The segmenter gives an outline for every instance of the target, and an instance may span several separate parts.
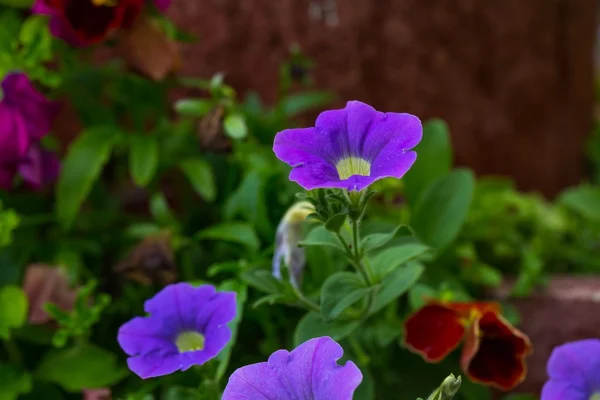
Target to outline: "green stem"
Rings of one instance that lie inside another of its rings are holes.
[[[350,248],[350,246],[340,233],[336,233],[336,236],[340,242],[344,249],[348,258],[351,263],[363,277],[366,283],[370,286],[369,281],[370,283],[370,278],[360,261],[360,258],[357,259],[357,255]]]
[[[352,335],[348,336],[348,340],[353,352],[357,358],[357,361],[360,366],[367,367],[370,362],[370,357],[366,353],[356,338]]]
[[[312,311],[314,311],[320,313],[321,311],[320,306],[315,303],[306,297],[304,295],[302,292],[292,285],[293,290],[297,298],[300,302],[302,304],[307,308]]]
[[[11,363],[18,366],[23,366],[23,360],[20,351],[14,341],[10,340],[5,340],[4,342],[4,346],[8,355],[8,357]]]

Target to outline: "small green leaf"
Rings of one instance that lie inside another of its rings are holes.
[[[283,287],[282,283],[272,276],[271,272],[267,270],[263,269],[254,269],[245,271],[241,274],[241,278],[249,285],[263,292],[274,294],[278,294],[282,292]]]
[[[154,219],[160,224],[166,226],[173,226],[177,225],[177,220],[173,214],[170,209],[166,198],[162,192],[157,192],[151,197],[150,202],[150,211]]]
[[[275,304],[279,302],[284,302],[287,298],[287,296],[283,294],[272,294],[261,297],[252,304],[252,308],[255,309],[263,305],[268,304],[266,305],[271,305]]]
[[[141,135],[137,135],[130,138],[129,167],[130,173],[136,185],[142,187],[146,187],[154,177],[158,166],[159,156],[159,149],[157,139],[151,136]]]
[[[355,320],[351,321],[335,321],[330,323],[326,323],[318,312],[308,312],[299,322],[294,333],[293,341],[295,347],[312,338],[324,336],[329,336],[333,339],[338,341],[350,335],[354,330],[360,326],[360,321]]]
[[[199,158],[189,159],[185,160],[180,163],[180,168],[192,186],[195,192],[207,201],[211,202],[215,200],[216,194],[216,187],[213,172],[211,166],[205,161]]]
[[[27,297],[21,288],[14,286],[5,286],[0,289],[0,338],[9,339],[11,329],[20,327],[27,320],[28,302]]]
[[[78,392],[84,389],[96,388],[110,386],[119,382],[129,373],[127,369],[117,364],[117,356],[101,348],[91,344],[81,344],[68,349],[52,350],[44,355],[36,371],[36,375],[39,379],[55,383],[70,392]]]
[[[108,160],[118,135],[114,129],[102,127],[96,127],[83,132],[71,145],[62,166],[61,172],[56,189],[56,210],[57,216],[64,230],[70,228],[79,211],[81,205],[88,195],[94,183],[99,177],[104,165]]]
[[[383,246],[393,239],[397,233],[400,229],[405,227],[404,225],[400,225],[391,231],[386,233],[374,233],[369,235],[365,237],[361,240],[361,247],[362,251],[367,252]]]
[[[344,249],[334,234],[329,231],[322,225],[320,225],[311,230],[302,241],[298,242],[300,246],[327,246],[335,248],[340,250],[345,251]]]
[[[503,280],[501,272],[495,268],[482,262],[476,262],[472,265],[462,267],[460,271],[460,276],[462,280],[479,285],[491,287],[499,287],[502,283]]]
[[[16,400],[20,398],[20,396],[30,392],[32,388],[32,380],[30,374],[24,370],[20,370],[8,364],[0,363],[0,400]]]
[[[600,220],[600,188],[589,185],[583,185],[568,189],[561,193],[559,197],[558,202],[564,206],[578,213],[582,216],[594,220]]]
[[[224,129],[228,136],[234,139],[242,139],[246,137],[248,133],[248,129],[244,118],[242,114],[236,113],[231,113],[226,116],[224,120],[223,125]]]
[[[382,282],[382,286],[375,298],[375,302],[372,311],[374,313],[380,310],[398,298],[411,288],[418,280],[424,271],[424,267],[420,264],[416,263],[410,263],[403,268],[399,268],[385,278]]]
[[[324,321],[330,321],[336,318],[349,307],[368,295],[371,289],[365,286],[361,278],[356,274],[348,272],[340,272],[330,276],[323,284],[321,292],[321,310]]]
[[[250,250],[256,251],[260,248],[260,243],[257,235],[254,229],[251,225],[243,223],[230,222],[212,226],[201,231],[194,236],[199,239],[218,240],[229,242],[242,244]]]
[[[281,109],[286,116],[290,117],[309,110],[320,108],[332,102],[334,97],[331,92],[319,91],[312,91],[308,92],[305,92],[289,95],[282,99],[280,105]]]
[[[385,278],[390,273],[405,263],[414,259],[431,249],[420,242],[412,242],[384,249],[371,258],[371,265],[376,278],[379,280]]]
[[[212,109],[214,105],[212,100],[204,99],[181,99],[175,103],[175,109],[177,113],[183,116],[193,117],[200,118],[206,115]]]
[[[346,220],[347,215],[344,213],[340,213],[342,214],[337,214],[331,217],[325,224],[325,228],[329,231],[336,233],[340,231],[340,230],[343,226]]]
[[[450,141],[450,137],[447,124],[443,120],[437,119],[433,119],[423,123],[423,136],[421,141],[414,150],[418,153],[417,160],[403,178],[405,189],[405,195],[410,206],[414,207],[419,197],[435,180],[448,173],[452,165],[452,150]]]
[[[415,208],[411,221],[411,225],[417,236],[426,244],[438,249],[442,249],[449,245],[457,236],[466,219],[472,200],[475,182],[473,174],[470,170],[462,169],[457,169],[435,181],[421,196]]]

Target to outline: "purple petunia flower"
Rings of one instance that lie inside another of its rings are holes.
[[[550,357],[547,366],[547,371],[550,378],[543,387],[541,400],[600,400],[600,339],[588,339],[569,343],[556,347]]]
[[[145,311],[151,314],[147,317],[137,317],[126,323],[118,331],[118,343],[129,356],[128,363],[129,368],[143,379],[169,374],[179,370],[184,371],[194,365],[201,365],[213,358],[224,348],[231,338],[231,330],[227,325],[236,315],[235,292],[217,292],[212,284],[195,287],[187,283],[177,283],[166,287],[145,303]]]
[[[401,178],[410,168],[416,159],[416,152],[408,151],[418,144],[422,136],[422,126],[420,120],[414,115],[402,113],[384,113],[376,111],[373,107],[358,101],[349,101],[344,109],[325,111],[318,116],[314,128],[289,129],[278,133],[275,138],[273,150],[278,158],[291,166],[290,180],[294,181],[307,190],[319,188],[341,188],[360,191],[377,180],[388,177]]]
[[[309,340],[290,352],[283,350],[278,350],[270,356],[267,362],[254,364],[239,368],[231,375],[221,400],[351,400],[354,392],[362,380],[362,374],[358,368],[353,362],[349,361],[343,366],[338,365],[337,361],[343,356],[343,350],[339,344],[329,337],[322,337]]]
[[[9,73],[3,80],[1,85],[2,99],[0,103],[0,188],[11,189],[15,174],[20,173],[27,184],[33,188],[39,188],[54,180],[58,174],[59,167],[58,160],[54,155],[41,149],[38,144],[39,140],[50,131],[52,122],[59,110],[58,105],[46,99],[41,93],[36,90],[25,74],[21,73]]]

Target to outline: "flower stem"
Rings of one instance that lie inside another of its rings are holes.
[[[312,311],[314,311],[320,313],[321,311],[320,306],[315,303],[306,297],[304,295],[300,290],[293,285],[292,286],[293,290],[297,298],[300,302],[302,304],[307,308]]]

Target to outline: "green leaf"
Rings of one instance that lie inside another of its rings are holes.
[[[36,371],[36,375],[39,379],[55,383],[70,392],[78,392],[85,389],[104,387],[114,385],[123,379],[129,372],[126,368],[117,364],[117,356],[93,344],[81,344],[71,348],[59,350],[51,350],[44,355]]]
[[[476,262],[472,265],[462,267],[460,271],[460,276],[462,280],[479,285],[491,287],[499,287],[502,283],[503,280],[501,272],[495,268],[482,262]]]
[[[587,185],[582,185],[577,187],[568,189],[561,193],[559,197],[558,202],[564,206],[578,213],[582,216],[594,220],[600,220],[600,187],[598,187]]]
[[[215,377],[215,381],[219,381],[224,376],[230,361],[232,349],[237,340],[238,331],[239,325],[242,319],[244,306],[247,299],[247,286],[244,284],[236,280],[228,280],[221,283],[218,287],[218,291],[231,291],[236,292],[236,302],[237,312],[235,318],[227,324],[231,330],[232,334],[231,338],[224,349],[218,354],[217,359],[219,363]]]
[[[30,374],[26,371],[17,369],[11,365],[0,363],[0,400],[17,400],[20,396],[30,392],[32,388],[32,380]]]
[[[256,251],[260,248],[260,243],[257,235],[254,229],[250,224],[232,222],[228,223],[224,223],[212,226],[201,231],[194,236],[199,239],[218,240],[229,242],[242,244],[252,251]]]
[[[211,166],[206,161],[199,158],[189,159],[185,160],[180,163],[180,168],[191,184],[195,192],[207,201],[211,202],[215,200],[216,196],[216,187],[213,172]]]
[[[252,308],[255,309],[261,306],[266,304],[268,305],[272,305],[281,302],[285,302],[287,301],[289,296],[287,296],[284,294],[268,294],[270,295],[263,296],[261,297],[252,304]]]
[[[336,233],[340,231],[344,224],[346,220],[347,215],[344,213],[340,213],[342,214],[337,214],[331,217],[325,224],[325,228],[329,231]]]
[[[204,99],[181,99],[175,103],[175,109],[178,114],[185,116],[200,118],[206,115],[212,109],[214,105],[212,100]]]
[[[361,372],[363,373],[363,379],[361,383],[357,389],[355,394],[353,400],[375,400],[375,383],[371,373],[368,369],[361,368]]]
[[[28,302],[26,295],[21,288],[14,286],[5,286],[0,289],[0,338],[9,339],[11,328],[17,328],[24,324],[27,318]]]
[[[466,219],[473,196],[474,184],[473,174],[470,170],[462,169],[457,169],[452,172],[438,179],[423,193],[416,206],[411,221],[411,226],[414,230],[417,237],[427,244],[438,249],[442,249],[451,243],[457,236]]]
[[[298,242],[300,246],[327,246],[335,248],[340,250],[345,251],[344,249],[334,234],[329,231],[322,225],[320,225],[311,230],[302,241]]]
[[[399,268],[385,278],[382,282],[382,286],[375,298],[375,302],[372,311],[374,313],[380,310],[395,300],[409,290],[418,280],[424,271],[424,267],[418,263],[410,263],[403,268]]]
[[[377,280],[385,278],[386,276],[405,263],[414,259],[431,249],[427,246],[418,242],[412,242],[384,249],[371,258],[371,266]]]
[[[226,116],[223,122],[224,129],[228,136],[234,139],[242,139],[246,137],[248,133],[248,129],[244,118],[242,114],[236,113],[231,113]]]
[[[383,246],[393,239],[397,233],[400,229],[405,227],[404,225],[400,225],[391,231],[386,233],[374,233],[364,237],[361,241],[361,248],[363,252],[367,252]]]
[[[427,285],[420,283],[416,283],[409,291],[408,298],[411,309],[415,311],[419,309],[426,304],[428,299],[435,299],[437,296],[437,291],[431,287]]]
[[[421,141],[414,150],[418,153],[417,160],[403,178],[405,189],[405,194],[408,204],[413,208],[422,193],[437,179],[449,172],[452,165],[452,151],[447,124],[443,120],[437,119],[433,119],[423,124],[423,136]]]
[[[159,156],[159,149],[157,139],[151,136],[141,135],[136,135],[131,138],[129,152],[129,167],[130,173],[136,185],[142,187],[146,187],[155,175],[158,166]]]
[[[241,278],[249,285],[263,292],[274,294],[278,294],[282,292],[283,287],[282,283],[272,276],[271,272],[267,270],[263,269],[254,269],[245,271],[241,274]]]
[[[34,1],[35,0],[0,0],[0,4],[11,7],[20,8],[29,8],[33,5]]]
[[[333,339],[338,341],[350,335],[360,325],[360,321],[335,321],[330,323],[326,323],[318,312],[309,312],[300,320],[295,330],[293,339],[295,347],[312,338],[324,336],[329,336]]]
[[[150,202],[150,211],[154,219],[160,224],[166,226],[177,226],[177,219],[173,214],[170,209],[166,198],[162,192],[157,192],[151,197]]]
[[[289,95],[282,99],[279,106],[286,117],[290,117],[309,110],[320,108],[332,102],[334,98],[331,92],[319,91],[311,91],[309,92],[305,92]]]
[[[324,320],[328,322],[336,318],[345,310],[366,296],[372,289],[365,286],[361,278],[356,274],[348,272],[340,272],[330,276],[323,284],[321,292],[321,312]]]
[[[177,386],[170,386],[166,391],[163,397],[160,397],[164,400],[203,400],[206,398],[202,396],[201,390],[198,388],[181,387]]]
[[[96,127],[85,131],[73,142],[63,163],[56,190],[56,210],[57,216],[64,230],[70,228],[79,211],[81,205],[88,195],[94,183],[99,177],[104,164],[108,161],[113,147],[118,137],[117,132],[113,129],[102,127]]]

